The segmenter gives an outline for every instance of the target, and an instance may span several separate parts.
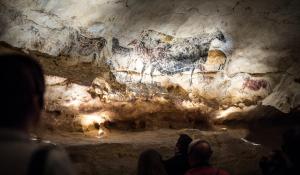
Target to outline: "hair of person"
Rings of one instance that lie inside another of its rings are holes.
[[[161,155],[155,150],[153,149],[149,149],[141,153],[138,162],[138,166],[137,175],[167,175],[166,170],[165,170]]]
[[[196,161],[198,163],[209,163],[209,160],[213,152],[210,145],[207,141],[203,140],[195,140],[189,145],[188,154],[191,160]]]
[[[288,166],[284,154],[283,156],[283,152],[280,150],[273,150],[270,154],[270,155],[262,157],[259,163],[260,168],[263,175],[277,174],[279,175],[284,174],[287,172]]]
[[[190,137],[186,134],[180,134],[180,135],[176,144],[177,148],[178,148],[180,153],[185,154],[187,154],[189,145],[192,141],[192,138]]]
[[[283,142],[282,149],[287,155],[291,160],[292,162],[297,163],[299,164],[300,156],[300,129],[299,127],[295,127],[290,129],[285,132],[284,131],[283,138]]]
[[[28,55],[15,53],[9,53],[5,54],[0,54],[0,80],[1,82],[0,91],[2,103],[1,108],[0,127],[4,127],[9,128],[18,127],[25,124],[30,118],[32,113],[35,112],[34,101],[38,100],[38,104],[41,109],[43,108],[44,102],[45,83],[43,71],[39,63]]]

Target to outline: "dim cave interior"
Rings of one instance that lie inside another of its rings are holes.
[[[0,53],[17,52],[29,54],[41,63],[45,72],[46,85],[45,106],[39,127],[33,131],[38,138],[63,146],[67,150],[78,174],[128,175],[135,174],[139,154],[147,148],[154,148],[160,152],[164,159],[171,157],[179,134],[184,133],[195,139],[199,138],[208,140],[212,145],[214,152],[212,159],[213,164],[226,170],[234,175],[261,174],[258,163],[260,158],[271,150],[280,148],[282,134],[286,129],[300,125],[300,31],[300,1],[296,0],[136,0],[88,0],[84,1],[72,0],[0,0]]]

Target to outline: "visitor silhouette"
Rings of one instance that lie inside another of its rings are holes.
[[[161,155],[155,150],[153,149],[149,149],[141,153],[138,162],[138,166],[137,175],[167,175],[167,173],[164,167]]]
[[[289,175],[300,174],[300,169],[299,171],[300,163],[300,127],[295,127],[297,128],[291,128],[284,132],[282,138],[283,142],[282,147],[281,145],[282,150],[276,150],[272,151],[269,155],[265,156],[262,157],[259,163],[262,173],[262,174],[267,175]]]
[[[209,161],[213,153],[213,152],[210,145],[207,141],[203,140],[196,140],[190,144],[188,152],[189,159],[189,163],[191,167],[191,169],[184,175],[228,175],[230,174],[225,171],[217,168],[215,168],[211,166]]]
[[[70,161],[64,150],[56,146],[55,146],[33,142],[30,138],[30,132],[37,124],[41,116],[41,114],[44,104],[45,83],[43,71],[39,63],[29,56],[22,54],[11,53],[9,54],[0,54],[0,79],[1,83],[0,88],[0,101],[1,99],[0,111],[0,175],[33,175],[37,174],[41,175],[45,174],[50,175],[69,175],[74,174],[72,166]]]
[[[192,138],[185,134],[181,134],[180,137],[179,137],[175,147],[175,155],[169,159],[164,162],[166,170],[168,174],[169,175],[184,175],[189,168],[188,157],[188,147],[191,142],[192,142]]]

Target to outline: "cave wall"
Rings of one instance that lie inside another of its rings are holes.
[[[119,121],[138,120],[133,124],[137,127],[146,125],[155,118],[161,121],[184,121],[213,119],[224,120],[229,114],[248,112],[263,106],[270,106],[284,113],[288,113],[298,109],[300,102],[299,42],[300,38],[300,3],[296,0],[215,0],[211,1],[201,0],[155,0],[151,1],[141,0],[93,0],[87,1],[65,0],[61,1],[49,0],[2,0],[0,4],[0,41],[33,55],[44,65],[47,76],[46,110],[54,112],[70,113],[73,118],[89,117],[100,122],[106,120]]]

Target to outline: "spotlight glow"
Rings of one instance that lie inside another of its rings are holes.
[[[243,113],[241,112],[245,113],[250,111],[256,108],[258,106],[254,105],[250,105],[252,106],[238,107],[230,107],[224,110],[219,111],[216,117],[216,119],[220,119],[227,118],[230,114],[237,113]]]
[[[82,126],[88,126],[92,125],[96,123],[100,125],[101,124],[105,122],[106,118],[103,116],[97,113],[93,113],[95,114],[85,114],[81,115],[80,119],[81,121]]]
[[[229,115],[235,112],[239,112],[244,111],[240,108],[235,107],[231,107],[227,109],[222,111],[219,111],[219,113],[216,118],[218,119],[225,118]]]

